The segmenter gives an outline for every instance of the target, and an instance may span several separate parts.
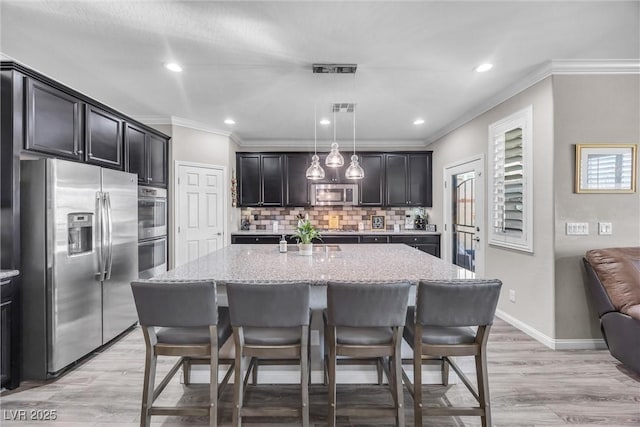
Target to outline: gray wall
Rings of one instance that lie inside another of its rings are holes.
[[[431,222],[435,222],[441,231],[443,222],[443,171],[445,167],[478,154],[485,155],[485,177],[488,172],[486,164],[488,148],[488,126],[493,123],[529,105],[533,105],[533,151],[534,253],[532,254],[490,246],[484,243],[482,248],[485,252],[485,276],[498,278],[504,281],[498,309],[553,339],[555,323],[554,285],[553,174],[553,103],[551,78],[547,78],[502,103],[428,146],[434,153],[434,207],[431,214]],[[510,289],[516,290],[516,303],[509,302],[508,293]],[[489,200],[485,179],[485,202]],[[487,226],[486,204],[484,230]]]
[[[573,192],[575,169],[575,143],[640,143],[640,75],[601,75],[597,76],[553,76],[555,129],[554,166],[555,183],[554,187],[555,209],[555,265],[556,337],[562,339],[601,338],[596,312],[592,309],[582,275],[581,259],[587,250],[595,248],[626,246],[638,246],[640,242],[640,193],[626,194],[577,194]],[[589,222],[589,236],[566,236],[565,223],[569,221]],[[598,236],[597,229],[599,220],[613,223],[613,236]]]

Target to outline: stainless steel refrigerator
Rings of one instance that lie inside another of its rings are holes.
[[[54,376],[66,367],[112,339],[134,324],[138,320],[129,283],[138,276],[138,256],[137,175],[90,165],[56,159],[42,159],[21,161],[21,189],[22,301],[23,379],[43,379]]]

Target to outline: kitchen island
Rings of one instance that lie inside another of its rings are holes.
[[[365,244],[315,245],[313,256],[302,256],[294,245],[288,245],[288,253],[279,253],[278,245],[256,244],[245,244],[228,246],[155,277],[154,280],[212,280],[218,283],[241,282],[271,282],[306,282],[311,284],[311,308],[315,310],[311,326],[311,365],[313,382],[323,382],[322,360],[323,346],[322,316],[319,310],[326,308],[326,284],[330,281],[350,282],[355,281],[380,282],[385,281],[408,281],[413,284],[425,279],[436,280],[469,279],[474,277],[473,273],[416,249],[403,244]],[[298,368],[291,366],[266,366],[260,368],[259,379],[267,383],[298,382]],[[375,369],[370,367],[338,366],[342,382],[376,382]],[[192,370],[192,382],[208,382],[208,371],[203,367],[194,366]],[[439,368],[431,370],[425,368],[423,377],[424,383],[434,383],[440,380]],[[225,287],[218,287],[220,305],[227,305]],[[403,342],[403,358],[411,358],[411,349]],[[415,300],[415,287],[411,287],[410,304]],[[222,351],[228,351],[232,346],[230,340]]]
[[[473,273],[403,244],[356,244],[322,245],[314,244],[315,250],[312,256],[301,256],[294,245],[288,245],[288,253],[279,253],[277,245],[246,244],[244,245],[230,245],[167,272],[155,278],[165,280],[212,280],[222,282],[263,281],[304,281],[314,285],[325,285],[329,281],[408,281],[414,284],[423,279],[436,279],[447,280],[473,277]]]

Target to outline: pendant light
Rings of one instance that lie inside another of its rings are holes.
[[[356,152],[355,121],[355,106],[354,104],[353,113],[353,154],[351,157],[351,162],[345,172],[345,178],[350,179],[364,179],[364,170],[359,164],[358,155],[357,157]]]
[[[306,178],[312,180],[317,180],[325,178],[325,173],[323,169],[319,163],[319,157],[317,154],[317,114],[316,107],[314,104],[314,153],[311,164],[306,171]]]
[[[334,131],[334,138],[332,143],[330,152],[327,156],[325,160],[325,164],[326,166],[335,168],[340,167],[344,165],[344,159],[342,155],[338,149],[338,144],[336,138],[336,129],[335,110],[333,111]]]

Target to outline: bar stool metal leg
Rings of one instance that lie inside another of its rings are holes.
[[[328,327],[325,331],[327,339],[329,351],[328,368],[328,380],[329,384],[328,389],[328,418],[327,422],[329,427],[335,427],[336,423],[336,346],[335,327]]]
[[[147,427],[150,425],[151,409],[153,403],[153,399],[155,383],[157,358],[153,346],[147,345],[146,354],[143,391],[141,417],[141,427]],[[145,340],[149,340],[148,334],[144,330]]]

